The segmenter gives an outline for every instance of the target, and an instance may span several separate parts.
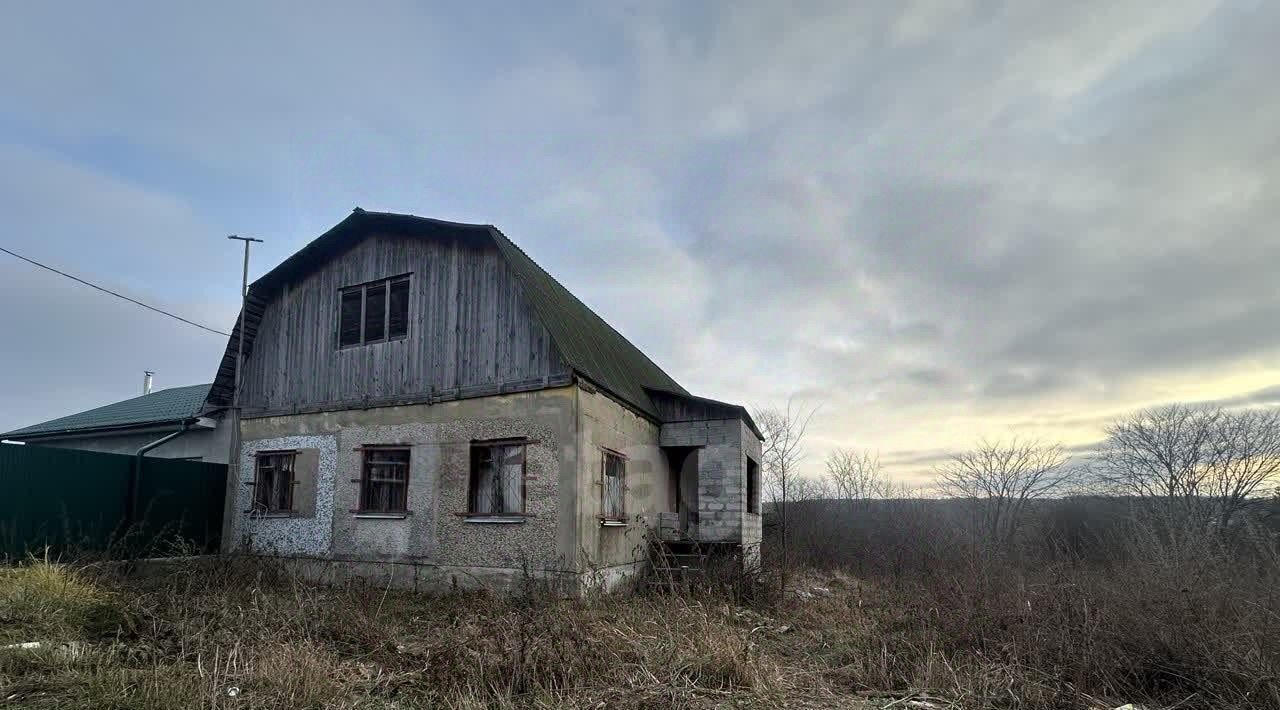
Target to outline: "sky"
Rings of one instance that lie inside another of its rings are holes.
[[[258,236],[249,276],[261,275],[356,207],[496,225],[693,393],[755,406],[798,400],[816,408],[803,469],[815,474],[833,446],[878,451],[890,474],[906,483],[926,483],[933,463],[981,438],[1038,437],[1076,447],[1096,440],[1108,419],[1140,407],[1180,400],[1260,405],[1280,401],[1280,91],[1276,82],[1280,5],[1259,0],[1152,3],[1134,0],[1062,2],[622,2],[544,3],[280,2],[160,3],[23,3],[7,8],[0,30],[0,245],[223,331],[236,317],[242,252],[228,233]],[[157,388],[211,381],[226,340],[0,255],[0,432],[136,395],[145,370],[155,370]]]

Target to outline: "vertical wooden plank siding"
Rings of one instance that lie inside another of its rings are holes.
[[[453,240],[412,238],[378,235],[363,240],[312,274],[282,289],[266,306],[252,352],[245,362],[243,402],[247,410],[287,411],[355,401],[416,398],[463,389],[567,376],[568,368],[553,348],[547,331],[534,316],[517,280],[493,245],[482,247]],[[410,273],[409,333],[404,339],[343,348],[337,346],[338,299],[343,287]]]

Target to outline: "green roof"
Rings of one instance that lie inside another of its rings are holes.
[[[284,283],[296,280],[375,232],[390,233],[423,238],[454,238],[477,244],[494,244],[519,279],[536,315],[573,371],[641,412],[660,419],[660,414],[645,389],[687,394],[684,389],[634,345],[538,265],[498,229],[490,225],[456,223],[410,215],[367,211],[357,208],[352,214],[250,285],[245,313],[245,354],[251,352],[264,307]],[[212,406],[225,406],[230,401],[239,328],[238,321],[229,340],[208,402]]]
[[[20,440],[24,438],[76,433],[110,429],[139,427],[179,421],[193,417],[200,411],[212,384],[202,384],[167,389],[55,419],[2,434],[0,438]]]
[[[566,361],[574,369],[591,381],[618,397],[652,415],[659,414],[645,389],[687,394],[686,390],[629,341],[551,276],[496,228],[492,228],[498,248],[522,283],[526,295]]]

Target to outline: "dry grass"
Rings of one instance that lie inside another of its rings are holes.
[[[1092,526],[1081,526],[1074,537],[1037,520],[1009,547],[992,546],[945,510],[924,511],[896,505],[884,508],[890,519],[804,516],[812,532],[829,531],[820,544],[793,550],[792,559],[836,569],[855,569],[874,585],[862,587],[859,612],[842,616],[831,600],[809,605],[808,613],[841,620],[812,639],[829,685],[929,690],[963,707],[1020,708],[1116,707],[1126,701],[1148,708],[1280,708],[1280,533],[1257,524],[1212,531],[1191,531],[1138,519],[1117,519],[1100,536]],[[854,537],[858,534],[874,536],[875,543]]]
[[[0,599],[29,599],[34,579],[66,580],[42,586],[58,591],[41,597],[40,608],[67,620],[56,625],[37,623],[27,604],[3,603],[0,612],[17,621],[7,634],[15,640],[81,641],[85,650],[69,653],[55,645],[35,651],[0,651],[0,702],[36,708],[501,707],[643,707],[781,706],[789,697],[819,699],[829,690],[810,686],[817,677],[790,667],[784,657],[768,650],[778,632],[724,600],[689,601],[673,597],[607,598],[583,601],[559,600],[536,592],[506,600],[475,593],[430,597],[354,585],[330,589],[303,583],[261,563],[235,562],[214,569],[182,569],[159,579],[123,579],[39,561],[11,571],[0,580]],[[83,610],[93,608],[117,621],[111,635],[83,625]]]
[[[29,641],[31,636],[55,639],[74,639],[114,630],[119,621],[113,595],[93,582],[84,571],[67,566],[51,563],[46,557],[15,568],[0,567],[0,645]]]
[[[800,593],[743,606],[715,593],[693,598],[643,596],[561,601],[535,591],[506,600],[473,593],[431,597],[362,586],[316,588],[261,562],[228,562],[216,568],[180,568],[161,578],[125,578],[38,561],[0,574],[0,611],[7,640],[58,640],[37,651],[0,651],[0,704],[36,708],[161,708],[808,707],[906,707],[905,697],[929,698],[936,708],[1105,708],[1132,701],[1150,708],[1280,708],[1276,623],[1263,603],[1237,605],[1227,588],[1169,600],[1167,579],[1047,570],[1034,577],[1013,578],[1002,568],[908,590],[833,573],[798,575]],[[1216,579],[1220,570],[1205,569],[1205,579]]]

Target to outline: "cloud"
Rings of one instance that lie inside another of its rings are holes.
[[[854,445],[891,452],[948,451],[1011,430],[1086,442],[1106,416],[1151,402],[1227,398],[1272,386],[1280,374],[1280,293],[1273,285],[1280,244],[1268,230],[1277,222],[1280,100],[1270,88],[1280,11],[1263,3],[1187,1],[1160,8],[1128,1],[999,5],[978,2],[657,4],[566,4],[535,12],[484,5],[449,13],[392,1],[355,11],[340,4],[224,4],[215,9],[89,8],[69,18],[41,5],[25,7],[0,30],[0,137],[6,232],[55,259],[116,280],[149,297],[211,314],[225,312],[239,262],[217,240],[230,231],[265,237],[252,269],[259,274],[339,219],[354,205],[495,224],[693,391],[753,405],[800,394],[825,406],[814,425],[813,469],[832,445]],[[45,358],[34,346],[4,356],[9,370],[35,368],[35,379],[54,379],[75,361]],[[928,462],[903,454],[904,472]],[[22,323],[38,342],[46,329]]]
[[[211,381],[224,339],[179,323],[118,299],[109,299],[85,286],[22,264],[0,261],[0,297],[15,307],[0,309],[0,330],[7,334],[4,361],[4,374],[0,376],[0,431],[6,431],[141,394],[143,370],[155,370],[157,389]],[[160,304],[172,310],[228,322],[234,319],[234,310],[186,299]],[[123,288],[128,295],[140,295]]]

